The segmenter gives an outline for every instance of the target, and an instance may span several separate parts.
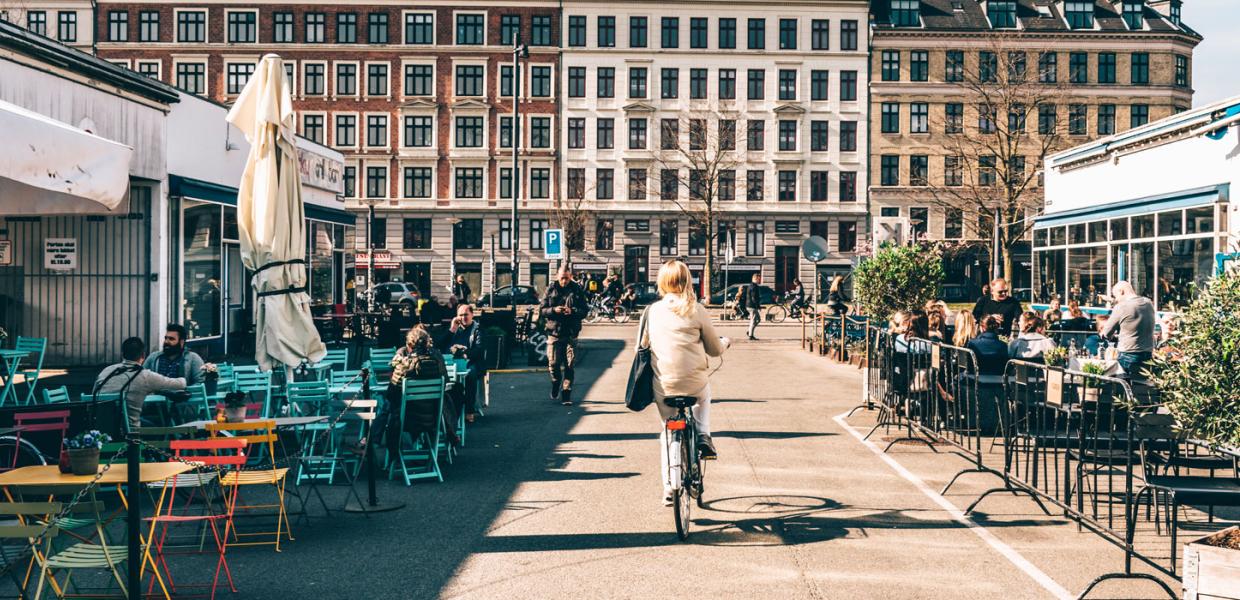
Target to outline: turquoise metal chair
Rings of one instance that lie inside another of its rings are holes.
[[[302,456],[297,465],[296,483],[300,484],[303,480],[325,480],[330,484],[334,483],[334,478],[338,469],[342,464],[339,450],[341,436],[345,423],[341,421],[332,422],[331,418],[327,421],[309,424],[299,429],[302,434]],[[325,416],[330,412],[331,402],[331,395],[328,381],[291,382],[287,388],[289,408],[289,415],[294,416]]]
[[[47,338],[35,338],[18,336],[14,348],[19,351],[28,352],[28,356],[22,362],[25,367],[18,370],[16,374],[22,375],[28,390],[24,404],[32,404],[36,402],[35,391],[41,371],[47,344]]]
[[[385,392],[389,384],[392,371],[391,363],[397,352],[397,348],[370,348],[368,364],[371,370],[372,380],[372,386],[376,389],[376,393],[381,393]]]
[[[209,420],[213,418],[213,411],[207,395],[205,384],[199,384],[189,385],[186,389],[189,394],[189,401],[190,405],[196,407],[200,419]]]
[[[339,371],[348,370],[348,348],[339,348],[337,349],[328,349],[324,358],[315,365],[329,365],[333,371]]]
[[[444,377],[430,380],[404,379],[400,412],[401,434],[397,444],[389,444],[387,451],[387,461],[390,479],[400,474],[407,486],[416,479],[433,478],[442,483],[443,479],[438,461],[443,437],[443,408],[445,385]],[[425,411],[411,412],[410,407],[414,403],[430,403],[426,407],[433,411],[425,421],[417,424],[421,426],[416,435],[410,433],[408,425],[417,419],[428,416]]]
[[[72,401],[67,388],[68,387],[62,386],[60,388],[52,389],[43,389],[42,392],[44,403],[50,404],[57,403],[66,403]]]
[[[356,395],[360,395],[362,391],[362,380],[360,376],[362,370],[342,370],[331,372],[329,387],[330,394],[334,396]]]
[[[261,394],[263,407],[261,417],[266,418],[271,417],[276,410],[273,406],[272,381],[272,372],[258,372],[256,366],[254,371],[242,371],[240,366],[234,369],[236,391],[245,392],[253,400],[256,395]]]

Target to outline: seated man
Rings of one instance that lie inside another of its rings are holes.
[[[130,429],[141,427],[141,416],[145,399],[148,395],[171,391],[183,390],[187,387],[185,377],[167,377],[142,366],[146,350],[144,340],[133,336],[123,342],[121,348],[123,361],[107,367],[98,375],[91,394],[119,393],[126,408],[126,414]]]
[[[480,325],[475,321],[472,304],[460,304],[456,312],[457,316],[451,321],[446,342],[447,352],[457,358],[467,358],[468,371],[465,379],[464,398],[464,409],[467,422],[474,422],[477,413],[476,402],[477,389],[481,380],[485,373],[484,350]]]
[[[186,328],[179,324],[173,323],[167,325],[162,348],[162,352],[148,356],[142,367],[169,378],[184,378],[187,386],[202,383],[204,362],[198,354],[186,348],[187,332]]]

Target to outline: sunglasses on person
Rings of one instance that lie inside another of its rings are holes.
[[[1007,296],[1009,293],[1009,291],[1005,289],[998,289],[1000,290],[995,290],[995,294],[999,296]]]

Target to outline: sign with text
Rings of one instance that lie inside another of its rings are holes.
[[[76,238],[46,238],[45,243],[45,253],[44,268],[50,270],[72,270],[77,268],[77,255],[78,251]]]
[[[563,238],[563,229],[548,229],[544,231],[544,247],[546,259],[560,259],[564,258]]]
[[[13,246],[11,240],[0,240],[0,266],[8,266],[12,265],[13,259]]]

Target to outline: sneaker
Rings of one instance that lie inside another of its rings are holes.
[[[571,398],[571,390],[564,390],[560,395],[560,403],[564,406],[572,406],[573,402]]]
[[[697,445],[699,454],[703,460],[715,460],[717,457],[717,452],[710,435],[706,434],[700,434]]]
[[[671,507],[673,504],[673,495],[670,491],[664,493],[663,498],[663,506],[667,507]]]

